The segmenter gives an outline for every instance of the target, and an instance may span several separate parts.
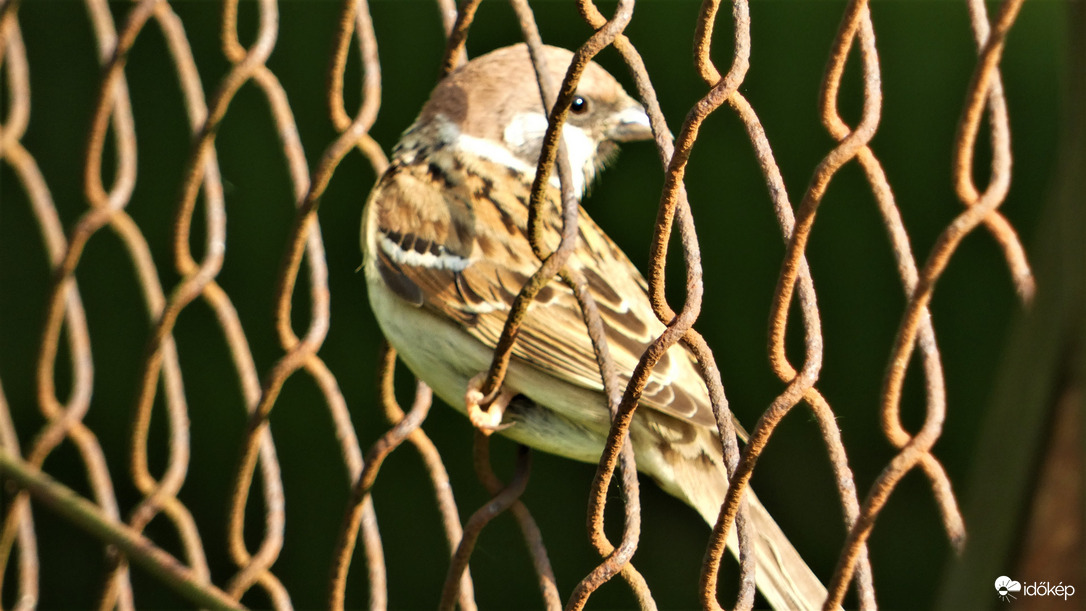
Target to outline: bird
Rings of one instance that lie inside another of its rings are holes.
[[[513,348],[511,361],[498,398],[486,409],[479,406],[481,374],[487,371],[514,298],[541,264],[527,237],[528,203],[548,119],[527,46],[523,43],[491,51],[462,65],[440,80],[415,121],[402,135],[364,207],[361,236],[368,299],[380,329],[407,367],[449,405],[468,415],[474,425],[542,451],[590,463],[598,462],[610,427],[610,414],[595,354],[575,294],[557,279],[548,283],[530,304]],[[692,506],[712,526],[716,522],[728,481],[709,397],[694,356],[679,343],[665,353],[653,370],[629,429],[637,466],[664,490]],[[580,206],[576,245],[566,264],[583,275],[600,312],[609,348],[623,386],[646,348],[665,328],[652,311],[645,279],[629,259]],[[645,111],[602,66],[590,61],[577,86],[562,133],[578,203],[621,144],[654,137]],[[827,592],[750,489],[745,494],[756,535],[756,585],[775,609],[820,609]],[[558,247],[561,228],[561,185],[554,174],[544,186],[540,223],[548,252]],[[551,82],[560,83],[574,55],[564,48],[543,46]],[[728,546],[736,554],[734,528]]]

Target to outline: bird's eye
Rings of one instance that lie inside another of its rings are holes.
[[[569,109],[575,114],[583,114],[588,111],[588,101],[582,96],[578,95],[573,98]]]

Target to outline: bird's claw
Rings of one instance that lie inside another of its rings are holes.
[[[469,380],[467,390],[465,394],[465,404],[468,416],[473,426],[487,435],[512,427],[512,423],[502,424],[505,410],[514,395],[505,391],[500,392],[498,396],[485,408],[481,405],[486,396],[480,391],[486,378],[487,373],[480,373]]]

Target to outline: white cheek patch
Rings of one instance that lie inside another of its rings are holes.
[[[515,169],[529,177],[534,177],[536,165],[526,163],[513,154],[512,150],[522,150],[527,146],[540,144],[548,126],[547,117],[540,113],[519,113],[513,117],[503,132],[501,143],[457,132],[450,140],[455,148]],[[567,123],[563,128],[563,137],[570,160],[574,192],[582,196],[587,184],[595,174],[595,166],[593,162],[596,152],[595,144],[585,131]],[[561,188],[557,172],[552,172],[549,183],[556,188]]]
[[[518,149],[524,147],[527,143],[541,141],[546,131],[548,124],[547,118],[542,113],[519,113],[513,117],[503,133],[503,138],[506,144],[513,148]]]
[[[512,168],[530,177],[534,177],[535,171],[535,166],[526,163],[513,155],[511,151],[502,144],[492,140],[479,138],[463,134],[458,134],[453,141],[453,148],[463,151],[504,166]]]
[[[596,145],[583,129],[567,124],[563,126],[563,138],[567,151],[573,176],[574,192],[580,195],[584,193],[586,184],[594,173],[595,166],[593,162],[596,152]],[[503,139],[510,148],[519,149],[530,143],[542,141],[548,126],[547,117],[540,113],[521,113],[514,116],[503,133]],[[560,186],[555,172],[551,181],[556,188]]]
[[[584,194],[587,182],[591,179],[595,171],[595,166],[593,162],[596,152],[596,145],[583,129],[567,124],[563,128],[563,138],[566,148],[572,173],[574,192],[580,195]]]

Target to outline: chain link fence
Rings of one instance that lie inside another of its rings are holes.
[[[659,212],[628,239],[641,244],[656,312],[669,328],[643,357],[628,388],[618,386],[584,282],[561,262],[568,243],[547,260],[541,278],[565,282],[579,295],[615,418],[607,448],[589,483],[582,470],[577,504],[559,505],[532,493],[531,462],[549,460],[489,439],[432,407],[430,390],[420,382],[411,393],[390,348],[368,360],[376,341],[353,258],[343,260],[368,188],[388,163],[384,153],[407,122],[375,130],[392,78],[420,102],[439,75],[404,70],[405,37],[441,39],[435,20],[386,25],[407,33],[383,38],[379,15],[390,3],[225,3],[86,0],[81,17],[52,28],[34,0],[0,3],[0,45],[4,107],[0,125],[4,211],[22,205],[17,231],[41,236],[17,264],[28,284],[0,286],[8,313],[2,324],[32,327],[33,343],[7,345],[0,395],[0,471],[8,482],[0,541],[1,603],[17,609],[57,602],[43,589],[66,533],[100,540],[103,571],[78,577],[99,593],[98,607],[128,609],[181,600],[200,607],[399,606],[394,583],[412,582],[443,608],[475,609],[479,570],[514,531],[525,541],[538,592],[523,605],[582,609],[606,582],[603,600],[656,608],[654,570],[641,573],[643,539],[654,539],[657,493],[640,488],[621,443],[652,364],[667,347],[681,341],[697,355],[718,416],[733,483],[708,542],[689,604],[747,608],[756,602],[750,572],[722,567],[724,543],[759,460],[789,412],[806,411],[805,461],[829,461],[816,503],[836,505],[836,515],[797,527],[830,532],[837,551],[808,559],[828,585],[828,604],[874,608],[878,599],[868,543],[893,492],[935,503],[944,541],[957,550],[966,544],[966,526],[937,444],[954,409],[937,332],[936,287],[968,234],[986,231],[998,246],[981,258],[989,270],[1004,260],[1019,299],[1028,305],[1036,290],[1029,262],[1013,226],[999,211],[1011,188],[1013,146],[1000,60],[1023,2],[964,2],[959,39],[973,39],[972,69],[950,87],[960,119],[941,145],[951,153],[939,205],[955,197],[960,208],[917,246],[893,174],[875,139],[892,106],[883,89],[884,57],[872,19],[881,7],[850,1],[821,36],[829,49],[817,100],[802,102],[824,131],[822,153],[797,179],[778,161],[789,140],[760,118],[746,82],[756,71],[758,19],[745,2],[687,4],[686,36],[670,44],[694,51],[694,62],[655,57],[623,30],[654,8],[625,0],[598,8],[587,0],[575,3],[437,3],[447,40],[445,69],[465,60],[464,41],[492,30],[539,45],[534,9],[570,24],[557,37],[587,59],[602,52],[645,104],[656,130],[658,192],[623,204],[657,200]],[[729,263],[704,255],[716,251],[708,207],[737,206],[722,185],[699,189],[701,149],[713,146],[724,115],[741,143],[728,154],[751,154],[777,226],[775,284],[769,306],[769,371],[777,381],[742,447],[728,424],[730,367],[715,360],[763,362],[695,331],[695,322],[721,317],[711,271]],[[835,393],[820,382],[831,336],[822,319],[837,318],[817,288],[849,277],[850,269],[821,268],[811,252],[819,216],[840,181],[873,205],[885,233],[876,240],[896,274],[895,332],[882,334],[885,375],[877,391],[879,443],[894,449],[871,465],[872,451],[850,454]],[[71,63],[94,92],[85,115],[50,116],[32,94],[36,45]],[[587,495],[589,564],[561,565],[538,513],[568,513],[577,524]],[[652,78],[663,66],[700,77],[700,92],[668,123]],[[508,325],[485,390],[498,388],[516,336]],[[397,525],[414,523],[425,544],[383,527],[382,494]],[[317,490],[287,464],[311,459],[309,471],[337,484]],[[305,46],[295,26],[308,18],[322,44]],[[61,139],[63,155],[35,150],[50,138]],[[422,558],[445,568],[437,577],[414,565]],[[481,490],[453,489],[473,471]],[[244,197],[264,204],[248,211],[229,203]],[[514,528],[489,521],[506,512],[516,518]],[[417,1],[408,10],[433,15],[433,6]],[[158,592],[146,582],[165,584],[180,600]],[[607,199],[608,174],[592,199]],[[804,504],[778,492],[780,506]]]

